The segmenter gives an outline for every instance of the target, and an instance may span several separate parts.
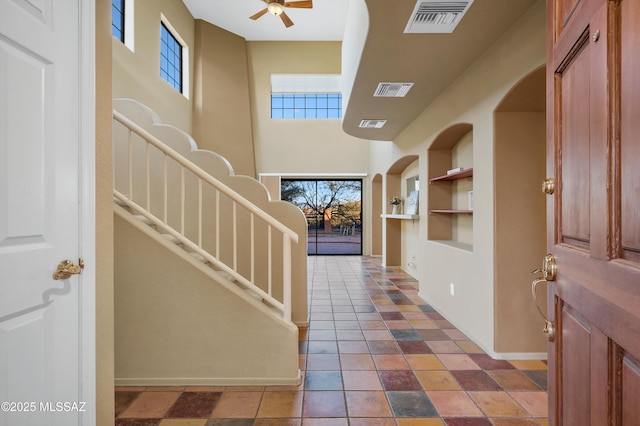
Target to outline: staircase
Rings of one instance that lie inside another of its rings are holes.
[[[116,309],[116,384],[124,385],[232,385],[296,384],[299,379],[296,325],[307,325],[306,252],[306,220],[300,210],[288,203],[270,200],[265,187],[253,178],[235,175],[227,160],[215,153],[198,149],[192,138],[177,128],[163,124],[151,110],[133,100],[115,99],[113,119]]]

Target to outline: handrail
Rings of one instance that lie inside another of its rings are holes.
[[[127,205],[130,210],[145,217],[159,230],[170,235],[191,252],[201,256],[218,270],[226,272],[233,277],[238,285],[259,295],[265,303],[280,312],[284,320],[290,322],[292,313],[291,276],[292,263],[291,242],[298,242],[298,234],[240,194],[195,164],[142,127],[116,110],[113,110],[114,125],[118,121],[127,132],[127,187],[128,195],[116,188],[116,172],[114,172],[114,198]],[[266,292],[255,283],[255,243],[256,239],[255,224],[256,218],[266,225],[267,239],[268,279]],[[232,219],[233,245],[233,259],[231,266],[220,259],[220,197],[222,193],[231,200],[230,215]],[[215,253],[211,253],[203,247],[203,184],[212,187],[215,191]],[[171,225],[168,220],[168,158],[180,166],[180,224],[176,227]],[[195,242],[185,234],[186,185],[185,169],[197,178],[197,225],[198,235]],[[250,273],[244,274],[238,270],[238,209],[246,211],[250,216],[249,244],[251,253],[250,260]],[[136,134],[144,143],[144,178],[146,185],[144,189],[144,206],[134,200],[134,178],[132,134]],[[272,276],[274,272],[271,266],[273,241],[271,235],[273,230],[282,233],[282,301],[273,296]],[[151,206],[151,167],[161,170],[163,177],[163,219],[152,213]],[[162,164],[151,164],[151,152],[150,145],[162,154]],[[118,165],[114,158],[114,168]]]
[[[165,153],[208,183],[220,189],[223,193],[255,214],[281,232],[289,235],[294,242],[298,243],[298,234],[278,221],[241,195],[202,169],[162,142],[157,138],[146,130],[119,112],[114,109],[113,114],[114,118]]]

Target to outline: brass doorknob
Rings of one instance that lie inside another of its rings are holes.
[[[552,195],[554,193],[555,189],[555,182],[553,178],[548,178],[542,181],[542,192],[548,195]]]
[[[84,263],[82,259],[79,259],[78,265],[75,265],[72,261],[68,260],[64,260],[59,263],[55,271],[52,276],[54,280],[59,280],[68,279],[72,275],[81,274],[84,267]]]

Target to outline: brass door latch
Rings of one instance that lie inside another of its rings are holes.
[[[538,284],[542,282],[553,281],[555,280],[557,271],[557,266],[555,262],[555,258],[552,254],[548,254],[544,257],[542,269],[535,269],[532,274],[542,273],[543,277],[533,280],[531,290],[534,303],[537,309],[545,321],[545,327],[543,328],[543,332],[546,336],[549,342],[553,342],[555,335],[555,328],[553,323],[549,320],[540,307],[538,302],[536,289]]]
[[[71,261],[65,259],[59,263],[55,271],[52,276],[54,280],[61,280],[68,279],[72,275],[81,274],[83,270],[84,266],[84,261],[80,258],[77,266]]]

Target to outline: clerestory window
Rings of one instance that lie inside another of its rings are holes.
[[[341,118],[342,106],[341,94],[331,93],[327,94],[311,93],[293,93],[289,94],[271,94],[271,118],[278,119],[337,119]]]
[[[336,74],[272,74],[270,78],[271,82],[271,118],[276,119],[338,119],[342,118],[341,76]]]

